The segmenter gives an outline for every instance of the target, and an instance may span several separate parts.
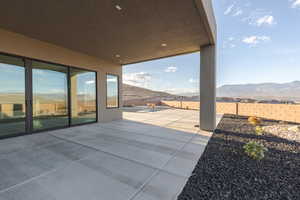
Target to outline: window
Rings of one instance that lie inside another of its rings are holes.
[[[41,131],[67,127],[74,125],[96,122],[98,109],[97,104],[97,73],[93,71],[84,69],[25,58],[14,56],[0,54],[0,139],[13,136]],[[118,86],[109,84],[109,88],[116,91],[118,90]],[[118,106],[118,100],[112,100],[111,107]],[[111,92],[113,98],[118,98],[118,95]],[[112,75],[112,79],[116,78],[115,81],[118,82],[118,77]]]
[[[33,129],[37,130],[68,126],[69,121],[68,118],[68,90],[67,77],[68,71],[67,67],[39,62],[34,61],[32,64],[32,78],[33,100]]]
[[[0,137],[12,135],[25,132],[25,118],[26,114],[25,105],[25,71],[23,59],[8,56],[0,55]]]
[[[71,94],[71,103],[72,107],[71,114],[71,125],[93,122],[97,121],[96,120],[97,113],[96,98],[96,73],[80,69],[70,68],[70,72]]]
[[[107,74],[107,98],[106,102],[107,104],[107,108],[118,108],[119,106],[119,96],[118,85],[119,83],[118,76],[116,75]]]

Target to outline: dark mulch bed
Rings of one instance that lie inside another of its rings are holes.
[[[178,199],[183,200],[211,199],[215,200],[222,199],[247,199],[251,200],[260,199],[264,199],[273,200],[278,199],[287,200],[294,199],[300,200],[300,144],[296,142],[291,141],[268,134],[259,136],[255,135],[253,126],[248,123],[246,117],[238,117],[231,115],[225,115],[221,121],[217,129],[213,135],[187,183]],[[244,152],[243,145],[252,140],[262,143],[268,149],[263,160],[258,161],[250,159]],[[262,125],[273,125],[279,122],[264,120]]]

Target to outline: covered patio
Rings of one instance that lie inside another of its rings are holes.
[[[205,147],[211,135],[216,126],[215,97],[216,87],[216,25],[211,0],[183,0],[148,1],[128,0],[46,1],[29,0],[25,1],[7,0],[2,2],[0,10],[0,54],[10,58],[0,60],[17,78],[14,68],[22,69],[21,76],[11,83],[4,81],[2,85],[13,85],[20,79],[20,87],[15,88],[21,96],[19,106],[8,97],[14,93],[4,90],[6,99],[0,111],[5,113],[3,123],[14,127],[16,122],[23,121],[22,130],[7,135],[7,130],[1,130],[0,134],[19,137],[0,140],[0,200],[98,200],[153,199],[162,200],[175,199],[183,187]],[[122,113],[122,65],[201,51],[200,90],[201,111],[166,110],[146,113]],[[87,124],[86,119],[82,119],[79,126],[73,121],[79,116],[91,113],[87,108],[77,113],[79,106],[88,103],[87,98],[82,98],[82,92],[76,92],[77,85],[84,85],[73,80],[72,73],[75,69],[94,72],[94,80],[85,80],[85,92],[88,85],[93,84],[93,120],[94,124]],[[44,94],[52,105],[62,96],[64,114],[40,111],[44,118],[63,119],[63,127],[55,123],[49,129],[40,125],[33,120],[37,117],[34,111],[41,107],[34,89],[46,83],[36,94]],[[54,75],[50,80],[35,76],[34,71],[45,65],[44,69],[52,74],[59,74],[64,71],[58,88]],[[8,106],[13,111],[21,109],[20,116],[13,117],[5,108],[7,104],[13,104]],[[109,86],[110,80],[115,82],[113,90]],[[114,106],[109,105],[110,98],[114,99]],[[32,134],[38,131],[44,131],[39,134]],[[34,83],[35,78],[41,83]]]
[[[39,199],[60,200],[70,199],[74,200],[91,199],[110,199],[119,200],[132,199],[136,200],[161,199],[176,199],[186,182],[203,151],[211,135],[210,132],[201,131],[193,125],[198,123],[199,117],[197,111],[168,109],[155,112],[124,112],[124,120],[105,123],[100,123],[63,129],[27,136],[12,138],[0,141],[0,200],[35,200]],[[221,120],[219,115],[217,121]]]
[[[18,89],[21,96],[17,107],[15,101],[9,99],[4,102],[2,107],[8,106],[10,110],[2,109],[5,115],[11,116],[12,110],[20,109],[22,115],[21,119],[23,127],[8,136],[22,134],[26,134],[41,130],[63,126],[68,127],[74,125],[74,118],[78,118],[78,110],[88,110],[87,108],[81,109],[83,101],[77,93],[82,93],[78,87],[73,72],[77,70],[95,72],[94,80],[89,80],[86,84],[95,83],[93,105],[94,119],[87,121],[105,122],[122,119],[122,113],[119,108],[122,107],[122,66],[135,63],[200,51],[200,97],[201,104],[199,125],[202,130],[214,131],[216,123],[215,119],[216,67],[216,35],[217,29],[211,0],[171,0],[157,1],[119,0],[105,0],[99,1],[91,0],[83,1],[79,0],[58,2],[30,0],[26,1],[6,0],[0,8],[0,54],[10,57],[0,61],[23,70],[21,75],[24,79]],[[54,111],[42,107],[40,101],[36,101],[38,94],[46,93],[52,104],[57,101],[56,94],[49,97],[52,91],[62,91],[62,87],[58,88],[53,80],[39,79],[33,72],[41,68],[45,71],[56,72],[63,72],[65,82],[61,81],[61,85],[65,84],[63,107],[64,123],[46,127],[36,128],[35,118],[41,116],[47,118],[53,118],[52,114],[61,115],[62,112]],[[109,94],[112,89],[108,88],[109,74],[116,78],[117,88]],[[112,97],[116,103],[113,108],[109,107],[109,101]],[[47,87],[41,87],[46,83],[51,86],[51,91],[47,91]],[[35,78],[42,82],[38,85],[34,82]],[[81,119],[80,123],[85,123],[87,119]],[[11,60],[15,60],[19,61],[12,64]],[[41,91],[36,94],[36,87]],[[5,93],[6,98],[10,95]]]

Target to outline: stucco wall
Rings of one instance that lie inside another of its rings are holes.
[[[14,33],[0,28],[0,52],[12,54],[36,59],[57,63],[72,66],[93,70],[97,71],[98,77],[98,111],[99,121],[103,122],[108,121],[114,120],[122,118],[122,111],[119,109],[106,109],[106,73],[110,73],[119,75],[120,79],[119,83],[120,93],[120,104],[122,101],[122,65],[116,64],[84,54],[61,47],[45,42],[30,38],[20,34]]]
[[[246,116],[255,116],[262,117],[270,119],[280,120],[300,123],[300,105],[273,104],[268,104],[246,103],[219,103],[219,101],[216,105],[217,114],[218,113],[236,114]],[[181,106],[181,102],[177,101],[162,101],[163,103],[172,107],[182,108],[186,109],[186,108],[191,109],[199,110],[200,102],[182,102],[182,107]]]

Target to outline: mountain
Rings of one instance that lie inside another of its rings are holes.
[[[218,88],[217,89],[217,97],[248,98],[259,100],[281,100],[300,101],[300,81],[294,81],[287,83],[270,83],[248,84],[224,85]],[[148,102],[158,102],[162,99],[167,100],[179,100],[181,99],[187,101],[199,101],[199,94],[185,94],[175,95],[164,92],[155,91],[143,88],[133,86],[125,84],[123,84],[123,97],[124,105],[143,105]],[[184,95],[184,98],[180,97]]]
[[[217,96],[220,97],[231,97],[248,98],[259,99],[257,100],[265,99],[263,100],[269,99],[292,100],[300,101],[300,81],[292,81],[294,82],[284,83],[271,83],[249,84],[226,85],[222,86],[217,89]]]
[[[177,95],[173,95],[166,92],[155,91],[148,89],[134,86],[126,84],[123,84],[122,93],[123,91],[123,100],[128,100],[144,98],[151,98],[158,97],[162,98],[177,97]]]
[[[171,94],[165,92],[155,91],[143,88],[125,84],[122,85],[123,97],[123,104],[126,105],[144,105],[147,103],[151,102],[156,103],[161,102],[159,101],[163,99],[166,100],[171,99],[175,99],[179,97],[179,96]]]

